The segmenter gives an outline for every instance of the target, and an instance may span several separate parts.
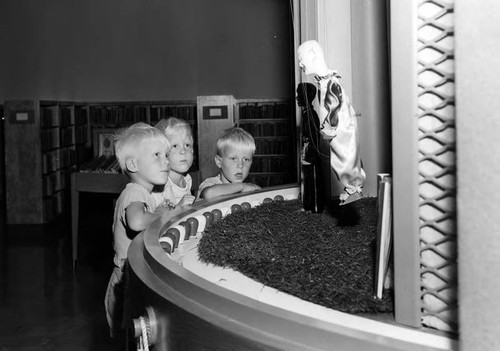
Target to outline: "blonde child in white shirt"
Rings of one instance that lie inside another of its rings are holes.
[[[153,196],[159,206],[165,203],[173,207],[191,205],[195,198],[191,193],[192,179],[188,172],[193,162],[193,144],[194,142],[191,127],[186,121],[173,117],[161,120],[154,126],[165,133],[170,145],[170,151],[168,155],[170,166],[170,172],[167,182],[163,188],[153,192]]]
[[[115,153],[124,174],[128,176],[130,182],[122,192],[117,200],[114,213],[113,229],[114,259],[114,268],[109,281],[105,298],[105,308],[111,336],[115,336],[121,332],[123,299],[124,289],[122,276],[128,248],[133,238],[155,220],[167,214],[169,210],[164,207],[158,207],[151,194],[154,187],[166,184],[169,172],[169,161],[167,157],[169,146],[166,136],[155,128],[145,123],[140,122],[122,130],[115,136]]]
[[[218,196],[255,191],[261,189],[258,185],[244,182],[249,174],[256,148],[255,141],[251,134],[239,127],[232,127],[224,130],[217,140],[217,153],[215,157],[215,162],[220,171],[217,176],[207,178],[200,184],[197,195],[198,199],[204,199],[208,200]]]

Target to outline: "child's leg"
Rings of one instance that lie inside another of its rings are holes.
[[[111,275],[108,285],[105,297],[105,304],[106,316],[110,330],[110,336],[115,337],[118,333],[121,326],[121,312],[123,303],[121,302],[123,297],[123,290],[121,287],[122,269],[118,267],[115,267]]]

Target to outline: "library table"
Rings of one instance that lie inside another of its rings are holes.
[[[79,198],[80,192],[120,194],[130,180],[125,175],[117,173],[78,172],[71,173],[71,201],[72,223],[72,249],[73,269],[75,266],[78,254],[78,236],[79,214]]]

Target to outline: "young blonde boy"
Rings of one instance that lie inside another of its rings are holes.
[[[169,170],[169,162],[167,156],[169,144],[165,134],[153,127],[145,123],[137,123],[120,131],[115,137],[115,153],[121,169],[125,175],[129,176],[130,181],[120,195],[115,206],[113,227],[114,245],[114,268],[108,284],[105,299],[106,314],[111,336],[115,336],[121,327],[123,296],[122,271],[127,255],[127,251],[132,239],[166,211],[166,208],[158,208],[155,200],[151,194],[154,186],[165,184],[168,178]]]
[[[237,127],[233,127],[224,130],[217,140],[217,153],[215,157],[215,162],[220,171],[218,175],[214,177],[207,178],[200,184],[197,197],[200,199],[210,199],[218,196],[260,190],[260,186],[250,183],[243,182],[248,176],[252,162],[256,147],[254,139],[250,134],[241,128]]]
[[[153,195],[159,205],[165,202],[173,206],[184,206],[191,205],[196,198],[191,194],[192,179],[188,172],[193,162],[193,145],[194,141],[192,133],[191,126],[186,121],[173,117],[160,120],[155,127],[165,133],[170,145],[170,150],[168,156],[170,167],[170,173],[166,184],[158,191],[154,190]]]

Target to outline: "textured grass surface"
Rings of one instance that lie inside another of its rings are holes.
[[[376,198],[365,198],[346,206],[331,205],[323,214],[313,214],[303,211],[300,201],[274,201],[246,211],[232,214],[206,228],[199,245],[199,254],[202,261],[236,270],[264,284],[311,302],[330,308],[351,313],[365,313],[388,312],[393,310],[392,291],[386,291],[382,300],[373,299],[373,276],[375,264],[375,249],[377,220]]]

